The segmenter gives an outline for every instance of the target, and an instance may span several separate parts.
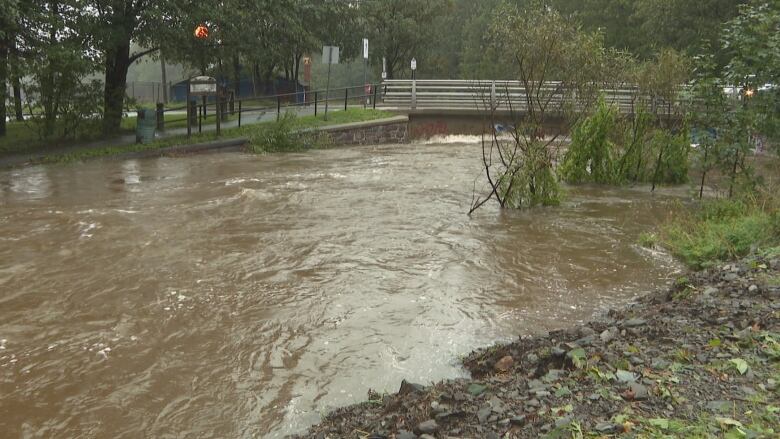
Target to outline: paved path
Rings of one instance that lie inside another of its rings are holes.
[[[70,154],[87,150],[131,145],[136,143],[136,138],[134,134],[126,134],[116,137],[72,146],[40,149],[33,152],[18,153],[0,156],[0,168],[20,166],[41,160],[46,157],[52,155]],[[242,112],[242,126],[250,125],[265,122],[275,121],[277,117],[276,110],[263,110]],[[157,139],[187,135],[186,127],[165,130],[156,134]],[[283,110],[295,113],[297,117],[314,115],[314,106],[308,107],[288,108]],[[222,129],[238,127],[238,119],[222,123]],[[216,124],[209,124],[202,127],[202,132],[212,132],[216,130]],[[329,111],[334,112],[340,109],[331,107]],[[197,133],[197,125],[193,129],[193,134]],[[324,107],[320,111],[324,112]]]

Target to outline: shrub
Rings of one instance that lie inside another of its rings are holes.
[[[580,122],[575,128],[572,134],[572,142],[564,157],[563,162],[559,170],[562,179],[569,183],[584,183],[589,182],[611,184],[617,183],[620,178],[617,174],[615,164],[616,146],[610,139],[611,133],[615,130],[617,123],[617,111],[614,107],[607,105],[602,96],[594,114]]]
[[[743,257],[756,249],[780,245],[780,226],[774,201],[768,203],[755,200],[714,200],[705,202],[696,210],[664,226],[662,238],[664,244],[677,256],[690,266],[697,269],[707,267],[715,262]]]

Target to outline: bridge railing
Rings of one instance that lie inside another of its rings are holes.
[[[412,109],[438,109],[514,111],[520,113],[528,111],[529,101],[526,89],[520,81],[436,80],[387,80],[381,84],[382,98],[381,106],[387,108]],[[656,114],[676,114],[681,101],[671,102],[642,93],[636,86],[626,86],[621,88],[603,88],[601,94],[607,103],[616,106],[624,114],[634,114],[641,105]],[[539,105],[539,100],[549,103],[549,108],[559,108],[566,102],[578,103],[577,99],[573,99],[573,92],[555,82],[548,82],[534,89],[533,106]]]

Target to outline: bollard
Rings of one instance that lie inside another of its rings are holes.
[[[377,102],[378,86],[375,86],[373,89],[373,109],[376,110]]]
[[[318,93],[319,92],[315,91],[314,96],[314,113],[315,117],[317,116],[318,112]]]
[[[345,89],[345,100],[344,111],[346,111],[348,110],[348,106],[349,88]]]
[[[238,102],[238,127],[241,127],[241,122],[242,106],[242,102],[240,99]]]

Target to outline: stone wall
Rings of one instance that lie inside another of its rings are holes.
[[[382,120],[349,124],[324,128],[319,131],[329,137],[331,142],[335,145],[364,145],[397,144],[408,143],[409,139],[409,127],[408,118],[403,116]]]

